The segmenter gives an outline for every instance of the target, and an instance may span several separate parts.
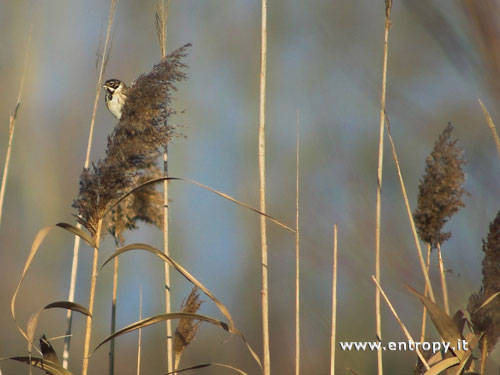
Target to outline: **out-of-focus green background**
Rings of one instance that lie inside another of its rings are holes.
[[[369,277],[374,273],[374,232],[377,153],[384,22],[384,1],[270,0],[268,7],[267,157],[268,213],[294,226],[295,217],[295,136],[297,111],[300,119],[302,374],[327,374],[329,363],[332,250],[332,225],[339,224],[338,341],[375,341],[374,287]],[[9,116],[15,106],[30,22],[34,23],[31,55],[16,130],[0,235],[0,357],[26,354],[26,345],[10,317],[10,300],[37,230],[60,221],[75,223],[72,201],[76,196],[85,155],[97,77],[96,52],[105,32],[109,2],[93,0],[55,1],[3,0],[0,4],[0,151],[2,165],[7,143]],[[428,2],[394,1],[389,44],[387,111],[412,207],[416,206],[417,189],[424,162],[439,134],[450,120],[467,156],[467,205],[445,227],[454,235],[443,246],[452,310],[465,309],[470,295],[481,283],[481,241],[499,208],[500,162],[477,98],[482,98],[496,121],[500,123],[494,73],[466,6],[448,0],[432,8]],[[258,176],[257,149],[260,31],[260,1],[239,0],[225,1],[172,0],[169,8],[168,50],[193,42],[187,60],[189,80],[180,84],[175,105],[186,136],[169,147],[170,175],[194,179],[258,207]],[[171,182],[171,254],[225,303],[250,343],[261,354],[260,315],[260,248],[258,216],[194,186]],[[386,141],[382,202],[382,285],[414,337],[418,338],[422,305],[402,287],[405,282],[422,291],[423,283],[390,149]],[[294,237],[269,223],[271,360],[274,374],[291,374],[294,366]],[[119,78],[129,83],[161,59],[154,24],[155,1],[119,0],[112,35],[112,49],[104,79]],[[31,314],[51,301],[67,299],[73,238],[62,230],[51,232],[28,275],[18,301],[19,324],[24,325]],[[153,256],[136,253],[121,257],[118,305],[118,328],[138,319],[139,288],[144,292],[143,317],[163,312],[162,264]],[[184,352],[182,365],[210,362],[231,363],[255,375],[259,371],[242,343],[235,337],[226,342],[228,336],[211,326],[202,325],[194,343]],[[163,324],[143,330],[143,374],[160,374],[165,369]],[[93,345],[109,333],[111,266],[98,277]],[[375,374],[376,353],[337,352],[337,373]],[[115,120],[105,108],[102,94],[96,119],[92,160],[102,157]],[[117,339],[117,374],[135,374],[136,333]],[[416,360],[413,352],[385,352],[384,365],[386,374],[411,373]],[[65,332],[65,311],[43,312],[37,335],[58,336]],[[82,246],[76,301],[87,306],[91,251]],[[75,316],[70,369],[81,371],[84,318]],[[383,303],[383,341],[405,340],[397,323]],[[146,242],[161,247],[161,231],[147,226],[127,236],[127,242]],[[107,374],[107,347],[101,348],[91,359],[91,374]],[[177,309],[191,287],[177,274],[173,282],[173,303]],[[4,375],[28,373],[27,366],[3,361],[0,366]],[[498,347],[488,363],[489,374],[498,371],[500,358]],[[223,318],[209,301],[202,306],[202,313]],[[101,248],[101,260],[112,253],[114,244],[107,239]],[[431,274],[438,293],[438,277],[434,259]],[[222,374],[224,370],[205,369],[199,374]],[[61,339],[54,346],[61,353]],[[430,324],[433,340],[438,338]]]

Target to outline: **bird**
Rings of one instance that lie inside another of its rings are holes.
[[[182,69],[187,66],[180,61],[186,54],[186,49],[192,45],[188,43],[163,58],[155,65],[149,73],[142,74],[128,86],[122,81],[118,79],[108,79],[102,86],[105,91],[105,102],[108,109],[119,121],[119,128],[126,128],[130,131],[144,130],[148,127],[161,125],[165,124],[168,117],[173,111],[169,108],[171,103],[171,91],[175,91],[175,83],[187,78]]]
[[[112,114],[119,120],[121,119],[123,107],[127,98],[127,93],[129,90],[125,83],[117,79],[108,79],[102,86],[105,90],[105,102],[107,107]]]

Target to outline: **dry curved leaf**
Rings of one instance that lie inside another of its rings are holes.
[[[482,303],[480,307],[479,307],[473,312],[476,313],[481,309],[485,307],[487,305],[494,299],[498,296],[500,295],[500,291],[495,293],[494,293]]]
[[[11,314],[14,320],[16,327],[27,341],[31,342],[27,334],[20,326],[17,321],[15,310],[15,303],[21,286],[26,276],[28,270],[31,264],[41,245],[50,231],[56,227],[62,228],[76,235],[81,237],[87,243],[92,246],[93,242],[91,238],[89,243],[89,237],[86,233],[79,229],[69,224],[65,223],[57,223],[59,224],[47,226],[43,228],[37,233],[33,242],[31,248],[30,252],[24,266],[22,274],[20,280],[17,285],[11,300],[10,309],[11,307]]]
[[[72,302],[68,301],[56,301],[44,307],[44,309],[58,308],[62,308],[82,313],[84,315],[88,316],[92,316],[86,307],[77,303]]]
[[[126,252],[134,250],[143,250],[152,253],[171,265],[190,282],[197,286],[201,290],[215,303],[223,315],[227,318],[229,322],[228,326],[229,330],[228,332],[234,333],[235,332],[240,332],[235,328],[233,320],[228,310],[222,302],[200,282],[179,264],[159,250],[147,244],[141,243],[135,243],[123,247],[117,250],[107,259],[105,261],[100,268],[100,270],[114,258]],[[259,358],[255,352],[241,334],[238,334],[245,342],[249,351],[260,367],[261,363]]]
[[[62,223],[58,223],[55,225],[66,230],[74,234],[79,237],[87,243],[90,247],[95,248],[96,246],[95,242],[89,234],[81,229],[74,226],[70,224],[61,222]]]
[[[124,195],[112,205],[104,212],[103,217],[114,207],[118,204],[129,195],[135,191],[145,186],[153,184],[164,181],[181,181],[189,183],[195,185],[213,193],[228,200],[241,206],[251,210],[267,218],[271,221],[285,229],[295,234],[296,230],[288,226],[280,221],[269,215],[247,204],[237,200],[234,198],[226,194],[193,180],[180,178],[176,177],[163,177],[161,178],[153,179],[139,185]]]
[[[239,336],[245,343],[251,354],[262,370],[261,361],[255,352],[251,347],[241,332],[235,328],[230,326],[226,323],[221,321],[201,314],[185,313],[164,313],[135,322],[117,331],[103,340],[91,351],[94,352],[105,343],[119,336],[148,326],[156,323],[174,319],[187,318],[207,322],[216,326],[217,326],[230,333]]]
[[[216,363],[204,363],[206,364],[202,364],[186,367],[187,368],[180,369],[164,374],[165,375],[177,374],[178,373],[191,370],[203,368],[211,366],[222,367],[231,369],[240,374],[244,375],[248,375],[247,373],[240,369],[226,364]]]
[[[435,303],[408,285],[405,286],[420,299],[427,309],[433,323],[443,340],[447,342],[450,342],[452,347],[456,345],[459,341],[463,339],[461,334],[452,318],[448,315]],[[468,353],[465,351],[456,349],[452,352],[462,361],[468,357]]]
[[[54,375],[72,375],[72,373],[61,366],[52,362],[35,357],[19,356],[15,356],[13,357],[3,358],[0,360],[9,359],[27,364],[40,369],[44,370],[48,373]]]
[[[460,360],[456,357],[451,357],[446,359],[445,359],[437,363],[424,373],[424,375],[437,375],[441,373],[443,371],[453,366],[455,366],[460,363]]]
[[[164,261],[170,264],[190,282],[202,290],[217,306],[221,312],[228,320],[231,327],[234,327],[233,319],[228,310],[222,302],[200,282],[179,264],[159,250],[147,244],[141,243],[135,243],[123,247],[117,250],[105,261],[101,267],[101,269],[114,258],[126,252],[134,250],[145,250],[159,257]]]

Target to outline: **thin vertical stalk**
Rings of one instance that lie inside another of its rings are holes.
[[[334,375],[335,373],[336,336],[336,322],[337,300],[337,258],[338,260],[337,251],[338,246],[337,241],[337,224],[335,224],[333,228],[333,271],[332,273],[333,277],[332,282],[332,309],[331,332],[331,352],[330,359],[331,357],[330,366],[330,375]]]
[[[266,191],[265,168],[265,110],[266,88],[266,73],[267,51],[267,0],[261,0],[261,44],[260,67],[260,89],[259,112],[258,149],[259,172],[260,188],[259,187],[260,203],[260,212],[266,212]],[[261,238],[262,268],[262,288],[261,292],[262,308],[263,350],[263,375],[270,375],[270,359],[269,336],[268,290],[268,251],[266,218],[261,215],[260,218]]]
[[[485,375],[486,361],[488,353],[488,343],[487,336],[483,336],[481,353],[481,357],[480,372],[481,375]]]
[[[386,116],[388,132],[388,136],[391,146],[393,158],[396,166],[397,171],[401,189],[407,213],[409,219],[413,237],[417,252],[422,273],[424,277],[429,294],[430,299],[435,302],[434,292],[431,284],[426,266],[422,253],[422,251],[415,224],[407,194],[405,184],[403,179],[395,146],[391,133],[390,129],[389,118]]]
[[[97,109],[106,63],[108,57],[111,29],[115,15],[115,11],[118,0],[111,0],[106,34],[103,52],[100,63],[99,74],[96,86],[96,91],[91,120],[85,161],[84,166],[85,169],[89,168],[95,120]],[[75,293],[77,273],[79,257],[80,237],[75,235],[74,243],[72,265],[71,270],[70,283],[68,295],[68,301],[73,302]],[[72,327],[72,311],[67,309],[67,322],[66,337],[64,342],[62,367],[67,368],[68,366]],[[81,224],[77,222],[77,228],[81,229]]]
[[[82,375],[87,375],[88,371],[89,354],[90,350],[90,344],[92,325],[92,316],[94,307],[97,272],[98,259],[102,225],[102,219],[100,219],[97,226],[97,230],[94,239],[95,245],[93,259],[91,280],[89,302],[88,306],[88,310],[90,314],[87,318],[86,323],[85,337],[83,358]]]
[[[118,274],[118,268],[119,266],[118,257],[114,257],[114,262],[113,282],[112,291],[112,300],[111,323],[111,334],[115,333],[116,327],[116,304],[117,296]],[[111,338],[110,342],[109,363],[109,374],[112,375],[114,374],[115,350],[115,340]],[[118,247],[118,242],[115,237],[115,252]]]
[[[423,342],[425,338],[426,326],[427,310],[425,306],[423,307],[422,320],[420,342]],[[427,245],[427,252],[426,269],[428,273],[430,266],[431,245],[428,242]],[[427,297],[429,289],[427,283],[425,286],[424,296]]]
[[[140,375],[141,358],[142,342],[142,331],[141,327],[138,331],[138,338],[137,359],[137,370],[136,375]],[[139,320],[142,320],[142,311],[143,299],[142,301],[143,295],[142,290],[142,286],[140,287],[139,302]]]
[[[385,18],[384,45],[383,59],[382,80],[381,105],[380,113],[379,134],[378,159],[377,176],[376,210],[375,239],[375,277],[377,282],[380,282],[380,238],[381,216],[381,195],[382,183],[383,161],[384,126],[385,120],[386,94],[387,68],[388,56],[388,40],[389,30],[391,23],[390,17],[392,5],[392,0],[385,0],[386,7]],[[376,335],[380,341],[382,337],[381,328],[380,297],[380,291],[376,288],[375,301],[376,329]],[[377,371],[378,375],[383,375],[382,354],[382,348],[377,349]]]
[[[163,59],[166,55],[167,35],[168,8],[170,1],[168,0],[166,5],[164,0],[159,0],[157,4],[157,21],[158,29],[157,29],[162,56]],[[163,248],[165,256],[169,256],[169,228],[168,181],[164,179],[163,186],[163,198],[164,202],[163,207]],[[174,367],[173,362],[173,354],[172,325],[171,320],[166,320],[166,333],[167,337],[166,341],[167,347],[167,371],[172,372]],[[165,313],[171,313],[171,296],[170,273],[170,269],[168,264],[164,262],[165,307]],[[164,177],[168,177],[168,146],[164,145],[163,164],[163,173]]]
[[[0,190],[0,225],[2,220],[3,206],[4,199],[7,179],[10,162],[11,153],[12,149],[15,126],[16,121],[19,109],[22,96],[27,69],[29,59],[31,42],[32,37],[33,23],[32,23],[29,30],[24,60],[23,70],[20,83],[16,105],[13,113],[9,119],[9,133],[8,142],[4,167],[1,185]]]
[[[410,342],[415,342],[404,324],[399,317],[397,313],[392,304],[383,290],[373,275],[372,276],[372,280],[376,285],[377,288],[381,293],[389,308],[393,314],[395,318],[399,324],[405,335]],[[431,369],[429,365],[423,356],[420,350],[420,349],[417,348],[416,352],[422,362],[427,370]]]
[[[449,307],[448,297],[448,293],[446,279],[444,265],[441,250],[439,242],[437,247],[438,257],[438,264],[440,273],[440,277],[441,285],[443,296],[443,303],[445,311],[448,315],[450,314]]]
[[[169,229],[168,220],[169,216],[168,195],[168,181],[164,180],[164,202],[163,215],[164,219],[163,224],[163,238],[164,254],[169,257]],[[167,368],[168,372],[173,371],[173,341],[171,320],[166,320],[167,349]],[[165,261],[164,266],[165,299],[165,313],[171,313],[171,298],[170,275],[169,265]],[[164,177],[168,177],[168,155],[167,146],[165,146],[164,155]]]
[[[295,287],[295,350],[295,374],[299,375],[300,371],[300,240],[299,217],[299,128],[300,122],[299,113],[297,110],[296,141],[296,222],[295,245],[296,270]]]

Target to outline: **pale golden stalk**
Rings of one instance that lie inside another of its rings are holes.
[[[91,120],[84,168],[89,168],[95,120],[106,63],[108,57],[111,29],[113,23],[117,1],[119,0],[110,0],[110,9],[108,18],[108,22],[105,40],[104,47],[100,63],[99,74],[96,86],[96,91]],[[80,237],[75,235],[74,243],[72,264],[70,280],[70,285],[68,295],[68,301],[73,302],[75,293],[79,255]],[[66,334],[67,336],[64,343],[62,364],[64,368],[68,367],[69,354],[72,326],[72,311],[67,309],[67,327]],[[81,229],[81,224],[77,222],[77,228]]]
[[[299,112],[297,111],[296,148],[296,222],[295,245],[296,268],[295,291],[295,328],[296,333],[295,342],[295,374],[300,375],[300,241],[299,218],[299,127],[300,123]]]
[[[0,225],[2,220],[3,206],[4,199],[7,179],[10,162],[11,153],[12,149],[15,126],[18,113],[22,96],[27,69],[29,59],[31,42],[32,36],[33,24],[31,24],[28,35],[28,39],[26,44],[26,48],[23,69],[18,94],[16,105],[13,113],[9,119],[9,131],[8,142],[4,167],[1,185],[0,190]]]
[[[392,304],[376,279],[373,275],[371,277],[374,283],[376,284],[377,288],[381,293],[389,308],[393,314],[399,324],[405,335],[410,342],[415,342],[404,324],[400,319],[397,313]],[[420,349],[417,349],[416,352],[422,362],[427,370],[429,370],[430,369],[429,365],[425,359],[420,351]]]
[[[83,359],[82,375],[87,375],[88,371],[88,367],[90,348],[90,343],[92,327],[92,316],[94,307],[95,295],[97,272],[99,249],[101,234],[102,223],[102,219],[100,219],[97,226],[97,230],[94,239],[95,245],[93,259],[91,279],[90,292],[88,310],[90,314],[86,320],[86,324]]]
[[[483,336],[483,341],[481,353],[481,357],[480,372],[481,375],[485,375],[486,361],[488,354],[488,343],[487,336]]]
[[[142,329],[138,329],[138,338],[137,359],[137,370],[136,375],[140,375],[141,358],[142,342]],[[139,302],[139,320],[142,320],[142,308],[143,302],[142,298],[143,298],[142,290],[142,286],[140,287]]]
[[[446,280],[445,271],[442,255],[441,250],[439,242],[437,247],[438,257],[438,264],[440,273],[440,277],[441,285],[443,296],[443,303],[445,312],[449,315],[450,315],[448,298],[448,293]]]
[[[409,218],[411,228],[414,241],[416,247],[420,265],[428,290],[430,299],[435,302],[434,292],[431,285],[426,266],[422,253],[422,251],[415,224],[407,194],[399,163],[399,160],[396,151],[395,145],[391,135],[389,121],[387,121],[388,125],[388,137],[391,145],[393,158],[397,169],[400,185],[404,200],[408,218]]]
[[[266,212],[266,191],[265,168],[265,109],[266,87],[266,72],[267,50],[267,0],[261,0],[261,48],[260,71],[260,90],[259,113],[258,152],[260,189],[259,190],[260,200],[260,212]],[[263,349],[263,375],[270,375],[270,359],[269,336],[268,289],[268,273],[267,234],[266,217],[260,216],[261,240],[262,266],[262,288],[261,292],[262,308]]]
[[[425,338],[426,326],[427,310],[425,306],[425,304],[423,308],[422,319],[421,334],[420,338],[420,342],[423,342]],[[431,245],[428,242],[427,245],[427,254],[426,269],[428,273],[430,266]],[[426,283],[425,287],[424,296],[427,297],[428,295],[428,287]]]
[[[383,61],[382,78],[381,107],[380,112],[379,135],[378,157],[377,178],[376,212],[375,245],[375,276],[377,281],[380,281],[380,237],[381,215],[381,195],[382,183],[383,161],[383,152],[384,130],[385,117],[386,97],[387,68],[388,56],[388,41],[389,29],[391,25],[390,17],[392,5],[392,0],[386,0],[385,24]],[[382,336],[381,329],[380,298],[380,292],[376,288],[375,301],[376,329],[377,336],[380,340]],[[383,375],[382,356],[382,349],[377,350],[377,371],[378,375]]]
[[[114,262],[113,278],[112,295],[112,302],[111,325],[111,334],[115,333],[116,329],[116,303],[117,297],[118,275],[118,268],[119,266],[118,257],[115,257]],[[113,338],[110,342],[109,367],[109,374],[112,375],[114,374],[115,350],[115,341]],[[114,245],[116,246],[115,251],[118,247],[118,242]]]
[[[168,0],[165,6],[165,0],[159,0],[157,4],[157,13],[159,19],[157,23],[158,27],[157,31],[159,39],[162,57],[166,57],[167,33],[168,9],[170,1]],[[169,256],[169,210],[168,201],[169,197],[168,190],[168,180],[164,180],[163,185],[164,194],[163,195],[164,206],[163,211],[163,248],[165,256]],[[166,334],[167,338],[166,342],[167,346],[167,369],[169,373],[174,370],[173,350],[173,342],[172,325],[171,320],[166,320]],[[165,313],[171,313],[171,296],[170,273],[169,265],[165,262],[164,267],[165,303]],[[163,157],[164,177],[168,177],[168,147],[165,143]]]
[[[333,266],[332,295],[332,303],[331,338],[331,350],[330,359],[331,357],[330,366],[330,375],[334,375],[335,373],[336,336],[336,323],[337,301],[337,250],[338,246],[337,241],[337,224],[335,224],[333,228]]]

